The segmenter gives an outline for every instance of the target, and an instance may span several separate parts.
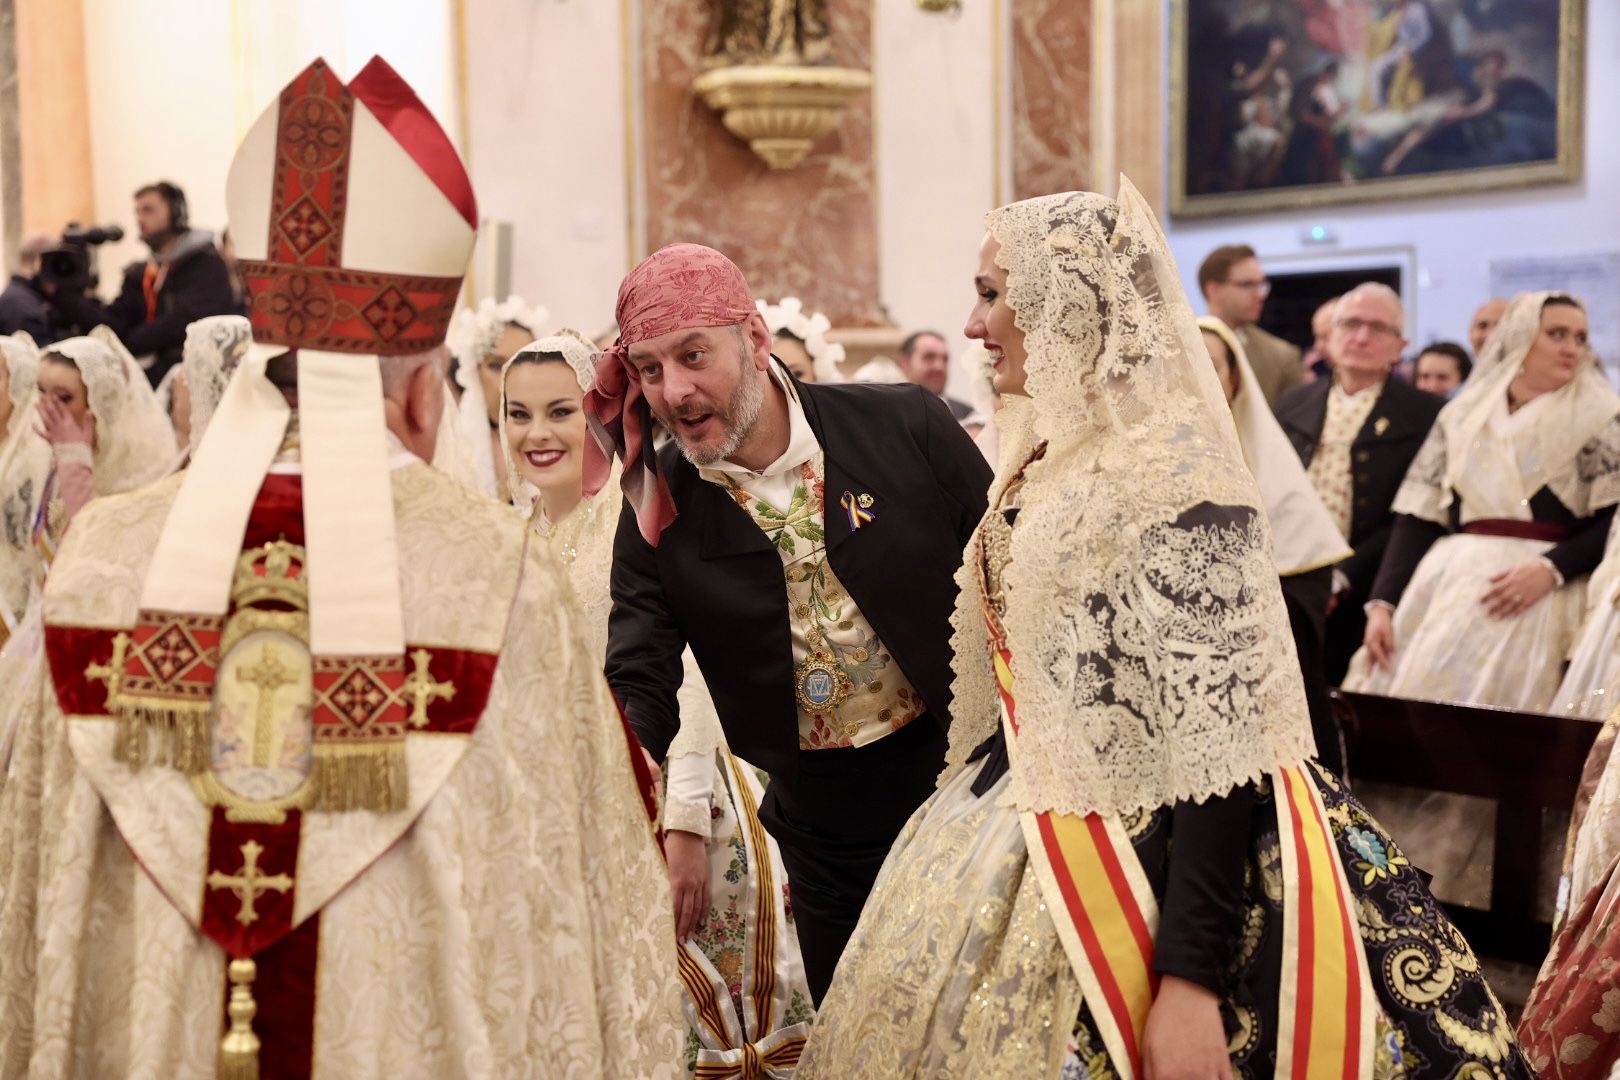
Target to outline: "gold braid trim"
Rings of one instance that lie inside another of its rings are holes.
[[[313,790],[312,808],[321,811],[368,810],[383,813],[404,809],[408,800],[408,774],[404,742],[400,741],[387,747],[336,745],[317,745],[314,750],[310,783]]]
[[[116,731],[113,753],[115,758],[137,769],[148,764],[167,764],[188,775],[197,775],[209,766],[211,706],[209,702],[177,702],[165,699],[147,699],[121,695],[115,707]]]

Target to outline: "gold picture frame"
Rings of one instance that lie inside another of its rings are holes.
[[[1556,27],[1543,28],[1538,52],[1534,35],[1512,34],[1513,19],[1532,22],[1542,4],[1531,0],[1508,0],[1475,17],[1477,0],[1351,0],[1342,6],[1302,0],[1270,0],[1285,18],[1269,27],[1241,26],[1228,40],[1250,46],[1242,56],[1210,47],[1209,17],[1241,6],[1233,0],[1171,0],[1171,214],[1183,218],[1216,217],[1578,182],[1583,171],[1585,0],[1559,0]],[[1441,29],[1452,53],[1439,57],[1436,93],[1425,89],[1410,53],[1388,65],[1397,48],[1373,57],[1374,32],[1395,35],[1406,7],[1423,10],[1412,18],[1427,23],[1437,51]],[[1345,50],[1342,61],[1326,44],[1336,24],[1319,24],[1301,34],[1289,23],[1369,9],[1368,33],[1360,56]],[[1405,96],[1422,95],[1412,106],[1365,109],[1373,93],[1367,75],[1390,74],[1377,92],[1391,98],[1398,79]],[[1556,87],[1514,67],[1528,59],[1544,68],[1553,60]],[[1470,18],[1490,20],[1465,49],[1457,45],[1455,29],[1477,30]],[[1195,8],[1203,19],[1198,50],[1189,41]],[[1487,160],[1470,166],[1462,146],[1480,148]],[[1256,59],[1257,32],[1271,37]],[[1294,119],[1301,110],[1317,110],[1304,124]],[[1277,81],[1275,86],[1255,87],[1260,76]],[[1550,121],[1543,113],[1549,103],[1555,111]],[[1510,100],[1526,112],[1509,111]]]

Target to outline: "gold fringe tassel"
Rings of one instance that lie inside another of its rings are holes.
[[[178,703],[161,700],[132,699],[126,696],[118,703],[114,756],[136,769],[149,764],[167,764],[189,775],[198,774],[208,767],[210,756],[210,706],[208,702]]]
[[[313,809],[324,811],[369,810],[376,812],[390,812],[404,809],[408,800],[408,776],[404,744],[402,740],[383,748],[374,746],[318,745],[314,748],[311,781],[313,788]]]
[[[250,959],[234,959],[228,963],[228,976],[231,986],[227,1012],[231,1023],[221,1042],[217,1062],[216,1080],[258,1080],[260,1042],[251,1025],[258,1009],[249,988],[256,975],[256,963]]]

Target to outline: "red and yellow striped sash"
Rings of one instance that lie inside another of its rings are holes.
[[[1141,1038],[1159,981],[1152,970],[1153,942],[1158,922],[1158,906],[1118,817],[1083,816],[1044,812],[1019,814],[1032,863],[1054,917],[1055,926],[1112,1061],[1124,1080],[1132,1080],[1142,1074]],[[998,648],[993,657],[1008,740],[1014,740],[1018,731],[1009,654]]]
[[[796,1024],[778,1029],[774,1006],[778,980],[776,965],[778,943],[777,888],[767,836],[741,762],[726,752],[740,828],[744,836],[754,917],[744,940],[749,962],[744,972],[744,1016],[737,1017],[723,980],[695,946],[682,942],[678,949],[678,970],[699,1022],[717,1051],[700,1051],[695,1074],[701,1080],[751,1079],[765,1075],[764,1070],[795,1068],[807,1040],[807,1026]]]
[[[1352,1080],[1371,1075],[1373,1042],[1373,994],[1363,948],[1351,903],[1349,887],[1316,785],[1300,766],[1273,772],[1281,842],[1284,883],[1284,943],[1276,1075],[1291,1080]]]
[[[1316,785],[1301,766],[1273,772],[1284,875],[1284,954],[1275,1075],[1295,1080],[1364,1080],[1371,1075],[1374,998],[1346,878]],[[1042,813],[1020,814],[1033,867],[1053,914],[1056,928],[1115,1069],[1124,1080],[1142,1076],[1141,1036],[1159,983],[1153,971],[1154,938],[1158,924],[1157,904],[1130,839],[1117,816]],[[1010,654],[998,647],[992,655],[1009,743],[1018,734]]]

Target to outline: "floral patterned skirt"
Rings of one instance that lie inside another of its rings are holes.
[[[722,750],[716,752],[715,795],[707,847],[709,866],[709,909],[691,940],[707,963],[709,977],[724,987],[723,1006],[729,1005],[739,1035],[759,1047],[769,1035],[813,1021],[814,1009],[806,983],[787,892],[787,877],[775,844],[761,829],[755,835],[766,840],[761,853],[749,828],[750,808],[757,824],[757,809],[762,793],[759,779],[752,769]],[[757,972],[749,969],[752,946],[761,936],[760,909],[754,890],[760,885],[758,860],[769,860],[768,880],[774,893],[764,905],[775,922],[771,963],[774,984],[771,1032],[754,1032],[744,1020],[753,1016],[752,981]],[[684,1009],[688,1022],[684,1064],[688,1075],[694,1075],[702,1054],[719,1049],[715,1039],[705,1030],[688,999]],[[771,1077],[793,1076],[792,1066],[772,1069]]]
[[[970,789],[977,770],[971,767],[949,781],[912,817],[890,854],[822,1008],[801,1065],[801,1079],[853,1077],[1111,1077],[1115,1075],[1046,909],[1014,809],[1000,804],[1009,776],[977,798]],[[1346,873],[1379,1007],[1374,1076],[1531,1077],[1505,1012],[1481,976],[1476,957],[1383,829],[1328,772],[1313,769]],[[1256,784],[1241,928],[1230,943],[1221,1006],[1235,1075],[1268,1079],[1274,1072],[1283,940],[1282,861],[1270,783]],[[1155,895],[1162,899],[1171,855],[1171,810],[1164,808],[1131,816],[1124,823]]]

